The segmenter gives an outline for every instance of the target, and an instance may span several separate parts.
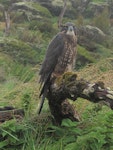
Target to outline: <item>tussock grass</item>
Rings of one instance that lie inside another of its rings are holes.
[[[90,64],[86,66],[86,67],[82,69],[78,72],[77,71],[78,77],[88,80],[87,81],[93,82],[102,81],[106,84],[104,85],[112,88],[113,88],[113,81],[112,83],[113,79],[113,58],[107,58],[105,59],[104,59],[94,64]]]

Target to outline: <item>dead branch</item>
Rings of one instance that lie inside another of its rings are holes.
[[[6,107],[2,108],[0,108],[0,123],[1,123],[8,120],[15,118],[17,119],[21,119],[24,115],[24,110],[22,109],[18,109]]]
[[[49,102],[49,106],[52,114],[54,117],[57,124],[60,124],[63,118],[69,118],[73,121],[78,121],[79,119],[79,117],[76,111],[72,105],[68,102],[67,98],[72,100],[75,101],[79,97],[86,99],[94,103],[97,103],[101,101],[105,101],[109,106],[112,110],[113,108],[113,91],[104,87],[104,83],[102,82],[100,82],[92,84],[82,79],[77,79],[77,75],[76,74],[71,72],[67,72],[60,77],[56,78],[51,85],[49,90],[48,93],[47,98]]]
[[[58,28],[60,28],[62,24],[62,20],[66,10],[67,4],[67,0],[63,0],[64,2],[64,7],[63,7],[59,16],[58,23]]]

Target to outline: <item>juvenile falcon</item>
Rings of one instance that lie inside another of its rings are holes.
[[[71,71],[75,64],[77,49],[76,51],[77,43],[77,30],[73,23],[72,23],[69,22],[62,26],[61,27],[61,31],[53,38],[48,47],[47,50],[44,61],[43,62],[39,73],[40,77],[40,83],[44,85],[43,86],[41,90],[40,96],[42,96],[42,99],[39,108],[38,113],[39,115],[43,106],[44,100],[46,96],[47,92],[48,91],[51,79],[61,75],[65,72],[67,72]]]

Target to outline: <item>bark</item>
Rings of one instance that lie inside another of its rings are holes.
[[[62,119],[66,118],[70,118],[73,121],[79,121],[79,116],[73,106],[68,102],[67,98],[74,101],[77,100],[78,97],[84,98],[86,100],[90,101],[94,103],[97,103],[101,101],[105,101],[112,110],[113,108],[113,91],[104,87],[104,83],[103,82],[99,82],[95,83],[92,84],[82,79],[77,79],[77,75],[76,74],[71,72],[67,72],[60,77],[56,78],[51,84],[50,88],[47,95],[47,98],[49,102],[49,106],[51,111],[51,113],[54,117],[55,121],[57,124],[61,124]]]

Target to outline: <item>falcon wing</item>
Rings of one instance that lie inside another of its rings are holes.
[[[42,83],[46,82],[46,81],[51,75],[54,70],[55,67],[57,63],[58,59],[62,52],[64,44],[63,35],[64,34],[60,33],[58,34],[57,34],[53,40],[51,42],[47,50],[45,58],[40,71],[39,74],[41,76],[40,79],[40,83]]]
[[[54,70],[55,67],[57,63],[58,59],[62,52],[64,45],[63,36],[60,32],[51,42],[47,50],[45,58],[40,71],[39,74],[41,77],[40,76],[40,81],[41,85],[43,82],[43,86],[40,93],[40,97],[42,94],[42,97],[38,111],[38,113],[39,115],[41,111],[43,106],[44,102],[47,92],[48,88],[49,88],[51,75]]]

